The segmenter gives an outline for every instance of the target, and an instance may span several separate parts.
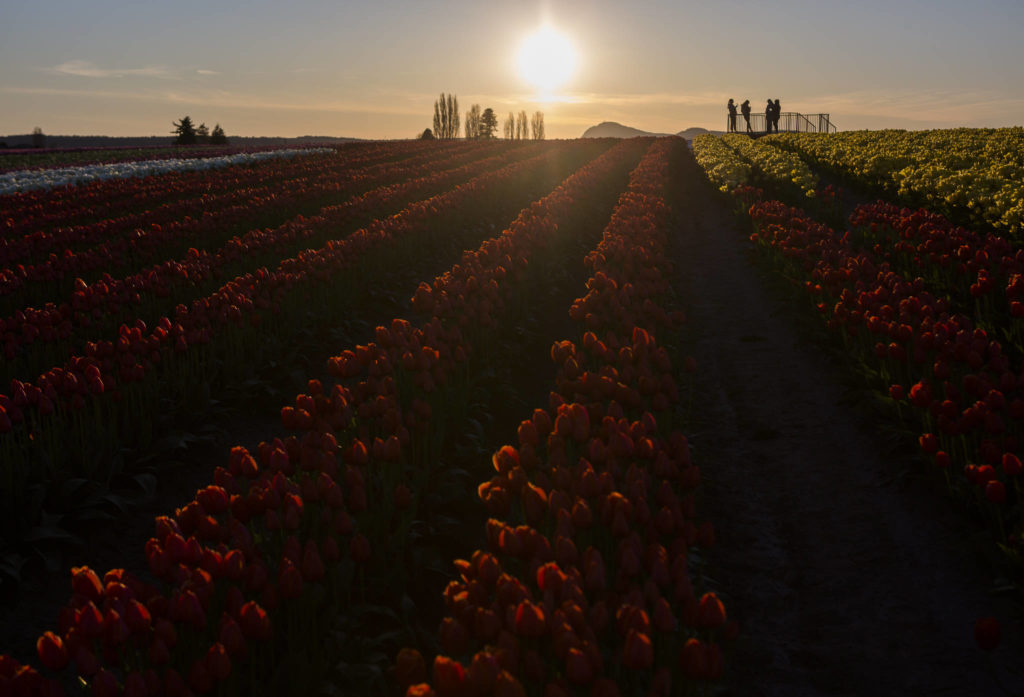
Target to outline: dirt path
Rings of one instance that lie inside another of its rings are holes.
[[[699,186],[683,195],[689,214],[682,222],[676,251],[695,342],[690,348],[698,363],[692,443],[706,483],[705,513],[715,522],[719,544],[712,557],[710,574],[727,599],[729,611],[741,624],[741,637],[729,661],[728,695],[1003,695],[972,635],[975,619],[991,613],[1003,618],[1003,643],[994,654],[999,679],[1024,695],[1024,676],[1011,676],[1003,667],[1023,655],[1020,633],[1007,626],[1007,613],[986,592],[993,582],[977,563],[969,539],[976,530],[922,475],[897,476],[907,468],[861,416],[839,401],[845,390],[836,363],[808,341],[794,308],[753,261],[746,235],[710,186]]]

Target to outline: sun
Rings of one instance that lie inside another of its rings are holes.
[[[547,92],[562,86],[573,76],[576,66],[576,52],[568,38],[550,26],[544,26],[526,38],[520,46],[518,56],[518,70],[521,78],[541,91]]]

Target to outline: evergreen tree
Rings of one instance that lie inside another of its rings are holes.
[[[492,108],[486,108],[481,115],[478,127],[478,137],[488,139],[493,138],[498,126],[498,120]]]
[[[181,145],[194,144],[196,141],[196,129],[190,117],[187,115],[178,122],[171,122],[175,129],[171,132],[177,135],[175,143]]]
[[[218,122],[214,128],[210,135],[210,143],[213,144],[222,145],[227,144],[228,141],[224,131]]]
[[[420,139],[427,140],[431,140],[435,138],[433,133],[430,128],[426,128],[419,137]]]

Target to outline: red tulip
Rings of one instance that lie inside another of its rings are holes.
[[[412,685],[423,682],[427,678],[424,659],[418,650],[403,647],[399,652],[396,660],[395,675],[400,688],[405,689]]]
[[[516,608],[515,619],[515,630],[518,635],[528,637],[539,637],[544,635],[547,629],[545,621],[545,614],[543,609],[528,600],[522,600]]]
[[[653,646],[649,637],[645,634],[631,629],[627,635],[622,654],[622,665],[628,669],[639,670],[648,670],[653,666],[654,656]]]
[[[98,602],[102,599],[103,593],[103,586],[96,572],[86,566],[72,568],[72,587],[73,593],[89,601]]]
[[[356,533],[351,539],[350,544],[350,554],[352,558],[356,563],[361,564],[365,562],[370,558],[371,554],[370,542],[365,536],[360,533]]]
[[[270,621],[265,611],[259,604],[254,601],[248,601],[240,610],[239,622],[244,634],[249,638],[262,639],[270,638],[271,630]]]
[[[68,664],[69,660],[68,652],[59,636],[50,631],[46,631],[38,639],[36,644],[38,655],[43,666],[52,671],[60,671]]]
[[[724,606],[718,597],[713,593],[706,593],[701,597],[698,608],[697,622],[699,627],[710,628],[716,628],[722,626],[726,620],[726,614]]]
[[[974,633],[977,644],[983,650],[988,651],[992,651],[999,645],[1001,637],[1001,629],[999,621],[994,617],[989,616],[978,619],[975,624]]]
[[[435,656],[433,667],[433,681],[438,697],[462,697],[464,691],[466,676],[464,668],[460,663],[442,655]]]
[[[985,495],[988,500],[997,504],[1003,504],[1006,500],[1006,492],[1004,484],[1000,481],[996,480],[990,480],[985,486]]]
[[[230,674],[232,665],[227,650],[224,645],[218,642],[211,645],[207,652],[205,660],[206,664],[206,668],[211,677],[216,681],[224,681]]]

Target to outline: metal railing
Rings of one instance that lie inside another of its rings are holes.
[[[794,112],[784,112],[779,115],[778,132],[794,132],[833,133],[837,132],[837,127],[831,123],[830,114],[802,114]],[[736,132],[744,133],[761,134],[767,133],[766,116],[763,112],[750,114],[748,130],[747,123],[741,114],[736,117]],[[729,117],[727,117],[726,131],[729,131]]]

